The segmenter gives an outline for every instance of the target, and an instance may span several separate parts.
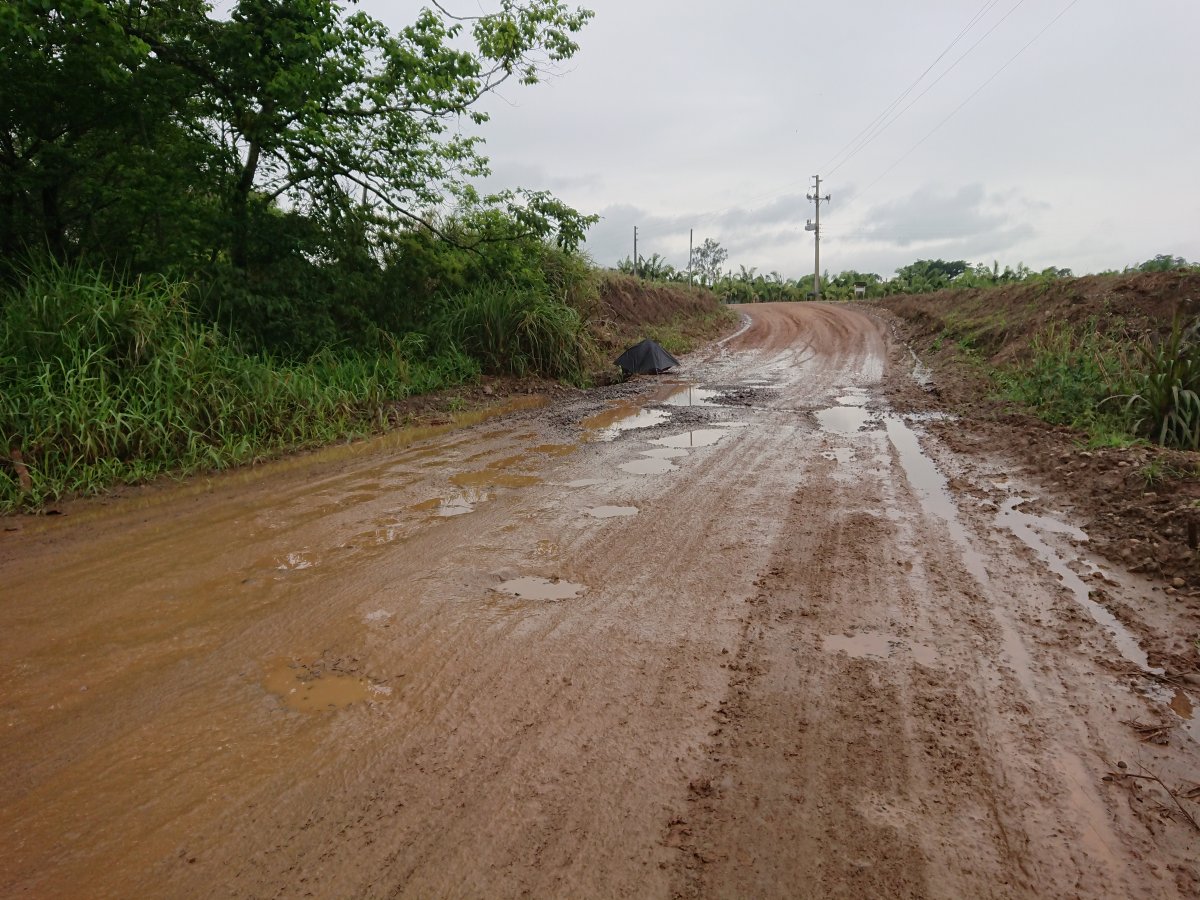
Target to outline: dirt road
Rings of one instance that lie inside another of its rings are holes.
[[[1188,693],[1159,685],[1137,641],[1096,599],[1116,595],[1152,614],[1162,597],[1126,574],[1097,568],[1066,518],[1031,514],[1023,501],[1037,493],[996,459],[956,458],[885,401],[888,380],[910,377],[882,322],[856,309],[798,304],[752,306],[747,330],[689,361],[674,385],[615,388],[430,437],[404,434],[28,524],[0,538],[0,895],[52,897],[1193,897],[1200,893],[1200,842],[1185,816],[1187,779],[1200,779],[1200,756]],[[1124,720],[1163,723],[1167,744],[1142,743]]]

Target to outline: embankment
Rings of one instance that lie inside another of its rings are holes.
[[[1162,590],[1200,611],[1200,556],[1194,546],[1200,521],[1200,452],[1160,447],[1141,433],[1126,396],[1149,363],[1143,348],[1162,347],[1176,325],[1195,321],[1200,293],[1200,271],[1183,271],[1095,276],[1041,283],[891,297],[875,302],[895,315],[897,335],[912,348],[933,376],[923,391],[914,384],[898,386],[896,402],[910,408],[947,409],[958,419],[931,426],[956,449],[998,453],[1011,459],[1061,499],[1071,503],[1099,551],[1132,570],[1160,580]],[[1179,651],[1190,658],[1200,654],[1188,643]]]

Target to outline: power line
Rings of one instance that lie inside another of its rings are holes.
[[[1000,0],[987,0],[984,5],[924,71],[897,97],[866,126],[824,163],[818,168],[825,170],[838,159],[843,153],[891,112],[912,91],[979,20],[997,4]]]
[[[859,199],[876,184],[889,174],[939,130],[1015,61],[1023,53],[1072,8],[1080,1],[1072,0],[1026,43],[953,110],[922,138],[886,169],[864,187],[856,191],[846,202],[848,204]]]
[[[830,175],[868,146],[918,102],[954,69],[1021,6],[1026,0],[1019,0],[1016,4],[963,53],[917,96],[897,114],[877,129],[862,142],[848,155],[829,171]]]

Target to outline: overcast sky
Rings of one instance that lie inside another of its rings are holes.
[[[577,208],[603,216],[585,247],[599,264],[610,265],[630,254],[635,223],[642,254],[661,253],[679,267],[687,263],[688,228],[730,250],[729,263],[796,277],[812,272],[813,238],[803,227],[814,211],[805,196],[816,173],[833,201],[822,209],[821,269],[891,272],[918,257],[1065,267],[1082,273],[1122,267],[1164,252],[1200,260],[1200,2],[1193,0],[865,0],[817,3],[749,0],[590,0],[596,16],[580,36],[581,50],[555,80],[532,87],[508,86],[485,107],[494,115],[484,132],[494,171],[493,185],[547,188]],[[359,6],[395,28],[408,23],[423,3],[364,0]],[[446,0],[447,8],[466,15],[490,8],[487,0]],[[863,132],[889,107],[885,130]]]

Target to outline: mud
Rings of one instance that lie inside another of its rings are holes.
[[[1196,833],[1179,810],[1199,776],[1195,685],[1165,664],[1160,648],[1182,621],[1158,585],[1094,552],[1055,488],[983,447],[958,453],[937,422],[897,403],[901,381],[914,386],[911,357],[882,320],[852,307],[754,305],[740,333],[691,357],[666,381],[641,380],[510,412],[503,422],[363,443],[177,488],[148,505],[135,496],[0,538],[0,847],[0,896],[339,897],[1192,897],[1200,893]]]

